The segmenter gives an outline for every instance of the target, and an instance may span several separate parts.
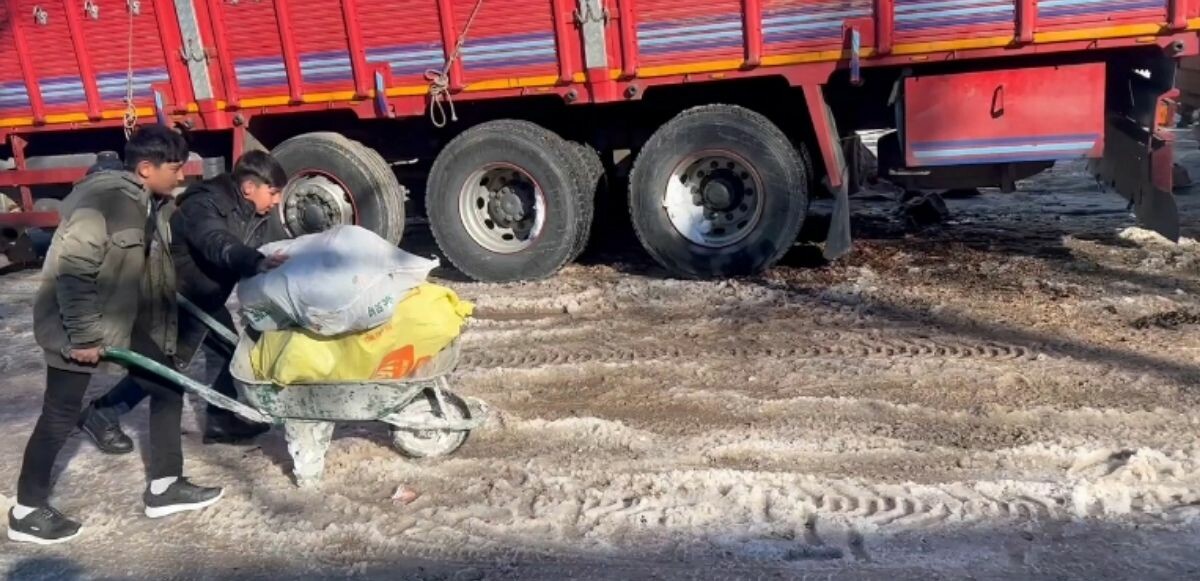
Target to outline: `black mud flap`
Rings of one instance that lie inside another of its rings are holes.
[[[842,186],[837,188],[832,188],[834,196],[834,201],[829,230],[825,244],[823,255],[826,260],[833,261],[849,253],[852,247],[852,243],[850,219],[850,204],[847,183],[847,179],[844,174]]]
[[[1151,131],[1126,117],[1110,117],[1106,125],[1104,158],[1092,161],[1092,170],[1102,184],[1112,188],[1129,201],[1141,226],[1155,231],[1172,241],[1178,242],[1180,234],[1180,219],[1173,191],[1174,168],[1173,149],[1173,136],[1164,131]]]

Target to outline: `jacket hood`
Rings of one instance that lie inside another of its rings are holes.
[[[77,183],[77,187],[93,190],[119,190],[131,198],[144,203],[150,199],[151,195],[149,191],[134,174],[124,170],[105,170],[88,175]]]

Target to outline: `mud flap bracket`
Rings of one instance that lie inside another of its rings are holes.
[[[824,97],[821,87],[816,85],[805,85],[803,89],[825,171],[824,184],[834,198],[834,203],[830,228],[825,244],[823,255],[826,260],[835,260],[850,252],[852,244],[850,221],[849,180],[850,176],[845,157],[841,148],[837,127],[832,113]]]
[[[1151,131],[1124,116],[1110,116],[1106,122],[1104,156],[1092,162],[1092,170],[1101,184],[1114,190],[1129,201],[1141,226],[1155,231],[1172,241],[1178,242],[1180,234],[1180,219],[1173,193],[1173,136],[1165,131]]]

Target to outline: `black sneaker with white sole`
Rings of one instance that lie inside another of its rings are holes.
[[[160,518],[181,512],[201,510],[218,502],[223,495],[223,489],[218,487],[203,487],[192,484],[186,478],[180,477],[161,494],[153,494],[148,486],[143,496],[146,516],[152,518]]]
[[[9,523],[8,538],[13,541],[46,545],[62,543],[72,540],[81,533],[81,524],[69,519],[53,508],[47,507],[42,507],[20,519],[16,518],[14,511],[10,509],[8,516]]]

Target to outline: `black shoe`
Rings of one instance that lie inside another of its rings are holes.
[[[131,438],[122,431],[119,420],[111,410],[100,410],[93,405],[89,405],[82,413],[78,425],[82,432],[90,438],[99,450],[107,454],[117,455],[131,453],[134,449],[134,444]]]
[[[211,410],[207,412],[205,431],[203,442],[207,444],[234,444],[245,443],[270,430],[269,425],[250,422],[224,410],[215,412]]]
[[[215,487],[202,487],[191,484],[186,478],[180,477],[161,494],[154,495],[148,486],[143,496],[146,516],[152,518],[160,518],[181,512],[200,510],[216,503],[223,495],[223,489]]]
[[[72,540],[81,533],[81,524],[67,518],[56,510],[49,507],[42,507],[35,510],[21,519],[16,519],[13,509],[9,511],[9,527],[7,535],[10,540],[43,545],[48,545],[62,543]]]

